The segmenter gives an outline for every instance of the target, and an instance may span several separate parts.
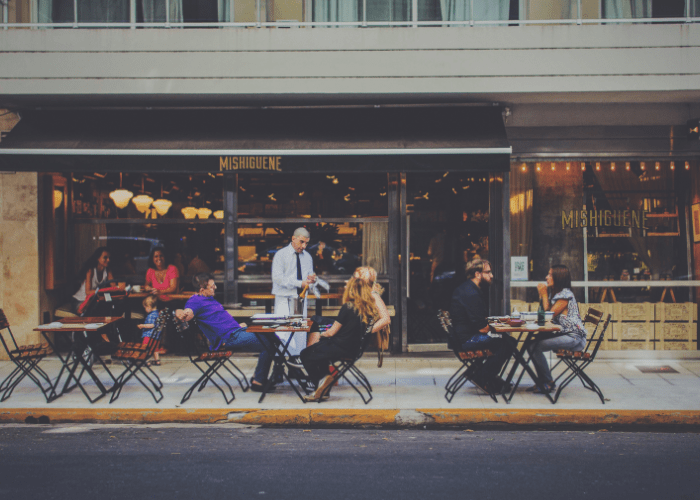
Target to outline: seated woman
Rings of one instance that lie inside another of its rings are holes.
[[[147,270],[144,289],[154,295],[174,293],[178,291],[179,287],[179,273],[176,266],[168,264],[165,251],[163,247],[157,247],[153,249],[149,258],[149,269]]]
[[[99,287],[103,288],[113,281],[113,276],[108,267],[110,260],[110,253],[106,247],[100,247],[95,250],[91,256],[85,263],[79,272],[78,277],[81,281],[80,287],[72,297],[71,304],[73,312],[79,313],[78,309],[83,302]]]
[[[337,359],[354,356],[360,348],[362,336],[367,324],[379,318],[379,313],[372,295],[372,290],[367,282],[353,277],[347,283],[343,298],[343,305],[333,325],[321,335],[319,342],[302,350],[300,355],[302,363],[308,374],[310,380],[318,387],[312,395],[306,397],[306,401],[318,401],[323,393],[335,382],[335,377],[329,374],[329,364]]]
[[[384,290],[382,286],[377,281],[377,272],[373,267],[367,266],[363,266],[356,269],[353,275],[356,278],[367,282],[372,288],[372,294],[380,316],[374,325],[372,332],[380,334],[377,339],[378,349],[378,367],[381,367],[383,362],[383,351],[388,349],[389,335],[390,332],[389,327],[391,320],[388,310],[382,298]]]
[[[539,378],[547,392],[551,392],[555,386],[544,352],[563,349],[574,351],[582,351],[585,347],[587,333],[580,317],[577,302],[571,290],[571,277],[568,268],[563,265],[555,265],[550,269],[546,279],[546,284],[538,284],[538,291],[545,311],[553,311],[553,323],[560,325],[563,335],[539,341],[528,348]],[[531,390],[540,394],[540,389],[535,386]]]

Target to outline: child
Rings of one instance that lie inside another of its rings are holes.
[[[144,324],[139,324],[138,327],[143,330],[142,335],[142,344],[147,345],[151,339],[151,336],[157,320],[159,312],[157,308],[157,297],[150,295],[143,300],[142,304],[147,315]],[[158,349],[154,353],[154,361],[149,364],[160,366],[161,364]]]

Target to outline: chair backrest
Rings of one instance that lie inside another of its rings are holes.
[[[438,319],[447,337],[448,341],[448,348],[455,350],[458,344],[450,316],[449,312],[445,310],[438,310]]]
[[[158,349],[160,346],[161,339],[163,334],[172,322],[173,316],[169,308],[166,307],[159,311],[151,336],[151,339],[148,345],[148,351],[149,355],[152,355],[154,351]]]
[[[584,352],[588,352],[591,347],[593,343],[593,339],[597,338],[598,330],[601,321],[603,317],[603,312],[599,310],[592,307],[589,308],[586,315],[583,320],[584,325],[588,323],[595,325],[594,330],[588,336],[587,343]]]
[[[599,349],[603,339],[604,339],[605,333],[611,320],[611,314],[608,314],[607,318],[606,318],[602,328],[597,336],[594,341],[593,334],[589,342],[589,346],[591,342],[595,342],[593,350],[591,353],[590,358],[591,362],[594,359]],[[597,331],[597,326],[594,333],[594,335]]]
[[[10,329],[10,325],[8,320],[3,310],[0,308],[0,339],[8,355],[12,358],[10,352],[19,348],[13,335]],[[9,346],[6,342],[4,337],[3,330],[7,330],[14,346],[14,347]]]
[[[359,350],[355,357],[355,361],[361,358],[369,343],[375,321],[371,321],[367,326],[365,330],[362,335],[360,346]]]

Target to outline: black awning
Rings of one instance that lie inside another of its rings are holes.
[[[657,160],[662,161],[696,158],[700,156],[700,142],[689,140],[686,126],[575,126],[571,127],[509,127],[508,136],[513,149],[513,161],[585,161],[593,159],[631,161]]]
[[[99,157],[99,169],[121,171],[150,169],[158,171],[221,170],[227,162],[256,167],[259,158],[282,157],[287,171],[325,171],[328,164],[340,168],[400,171],[441,169],[450,170],[484,170],[509,171],[510,150],[499,108],[483,106],[434,107],[285,108],[218,110],[61,110],[23,112],[21,121],[0,143],[0,170],[50,171],[61,165],[61,170],[96,170],[94,157]]]

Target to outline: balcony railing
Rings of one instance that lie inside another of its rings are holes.
[[[0,0],[1,17],[0,28],[132,28],[281,28],[436,27],[552,25],[649,24],[684,24],[700,22],[700,0],[686,0],[675,9],[652,12],[652,0],[525,0],[455,0],[449,3],[441,0],[346,0],[342,8],[333,0],[287,0],[283,8],[275,9],[275,0],[232,0],[211,0],[218,8],[215,20],[212,15],[199,16],[184,12],[189,0],[24,0]]]

